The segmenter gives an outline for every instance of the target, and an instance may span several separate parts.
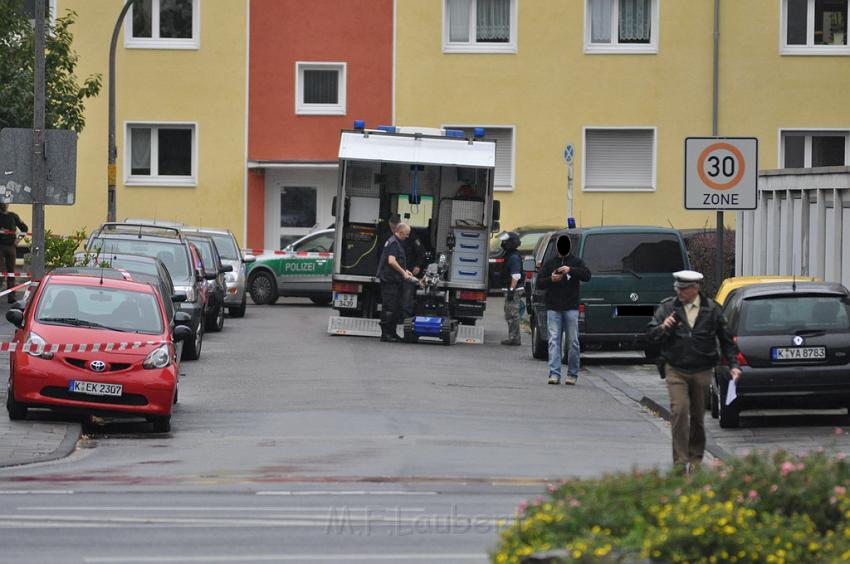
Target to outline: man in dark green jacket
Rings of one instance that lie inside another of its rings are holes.
[[[667,298],[660,303],[648,328],[648,339],[660,346],[671,405],[672,444],[674,465],[684,473],[699,467],[703,458],[706,441],[704,425],[705,397],[714,369],[719,360],[718,342],[731,371],[732,378],[737,380],[741,373],[737,358],[738,350],[727,329],[726,321],[719,305],[700,291],[702,274],[688,270],[673,273],[676,297]]]

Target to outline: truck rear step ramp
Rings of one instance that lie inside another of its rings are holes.
[[[374,337],[380,337],[381,333],[378,319],[333,316],[329,318],[328,331],[329,335],[340,335]],[[468,325],[458,325],[457,343],[474,344],[484,344],[484,327]],[[402,325],[397,326],[397,333],[399,337],[403,337]]]

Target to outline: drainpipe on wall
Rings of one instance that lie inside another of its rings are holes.
[[[720,0],[714,0],[714,20],[713,43],[713,74],[712,97],[712,136],[717,138],[718,134],[719,105],[718,101],[719,95],[719,50],[720,28]],[[715,269],[716,285],[718,289],[723,280],[725,272],[724,263],[724,216],[723,211],[716,211],[716,267]]]

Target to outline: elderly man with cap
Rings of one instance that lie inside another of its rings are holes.
[[[674,465],[680,472],[689,473],[698,468],[703,458],[706,441],[704,425],[705,399],[714,368],[719,361],[718,342],[731,371],[731,377],[736,380],[742,375],[737,358],[738,350],[727,329],[726,321],[719,305],[699,290],[703,275],[690,269],[673,273],[676,296],[667,298],[660,303],[648,328],[648,339],[660,346],[671,405],[672,448]]]

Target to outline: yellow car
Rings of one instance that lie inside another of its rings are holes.
[[[728,278],[723,281],[714,298],[715,302],[722,307],[731,293],[739,288],[756,284],[765,284],[781,282],[790,282],[795,281],[802,282],[821,281],[816,277],[810,277],[779,275],[765,275],[761,276],[746,276],[732,277]]]

